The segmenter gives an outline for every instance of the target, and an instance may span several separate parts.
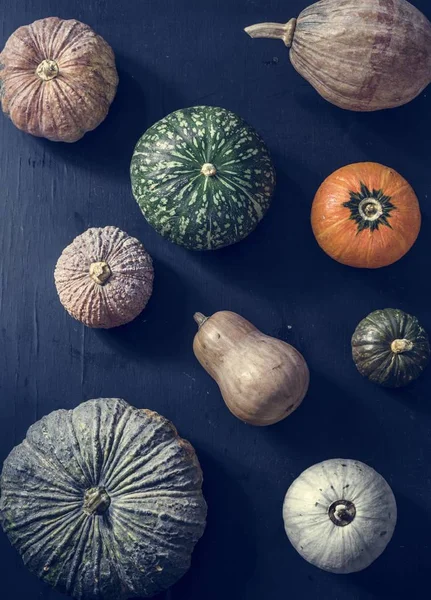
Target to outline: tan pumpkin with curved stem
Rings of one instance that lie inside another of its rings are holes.
[[[2,109],[19,129],[36,136],[44,137],[52,141],[74,142],[80,139],[86,132],[94,129],[104,120],[115,95],[118,83],[118,78],[113,51],[106,41],[87,25],[75,20],[65,20],[55,17],[49,17],[19,28],[10,37],[0,55],[0,81]]]
[[[290,50],[290,59],[293,66],[317,91],[321,96],[336,106],[353,111],[372,111],[400,106],[414,99],[431,82],[431,23],[416,7],[405,0],[322,0],[305,8],[296,19],[292,19],[285,24],[273,23],[262,23],[248,27],[244,30],[252,37],[272,38],[281,39]]]
[[[194,317],[200,328],[194,339],[193,350],[200,363],[218,384],[224,400],[230,411],[241,420],[252,425],[262,426],[274,424],[289,416],[301,403],[307,391],[309,383],[309,371],[303,356],[292,346],[278,339],[265,335],[247,320],[235,313],[228,311],[220,311],[208,318],[197,312]]]

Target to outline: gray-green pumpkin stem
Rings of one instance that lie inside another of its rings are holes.
[[[209,317],[207,317],[201,313],[199,312],[198,312],[194,314],[194,319],[197,324],[198,324],[199,328],[201,328],[203,324],[207,321]]]
[[[393,353],[398,354],[404,353],[412,350],[414,345],[412,341],[405,339],[395,339],[391,344],[391,349]]]
[[[85,493],[84,499],[83,510],[86,514],[91,515],[97,514],[99,515],[104,513],[110,506],[111,500],[105,488],[101,487],[89,488]]]
[[[291,18],[286,24],[272,23],[262,23],[250,26],[245,28],[244,31],[253,38],[262,38],[281,39],[289,48],[292,44],[297,22],[297,18]]]

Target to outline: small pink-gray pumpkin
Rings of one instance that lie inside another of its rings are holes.
[[[128,323],[138,316],[145,307],[152,293],[154,273],[151,257],[140,242],[116,227],[110,226],[102,228],[91,228],[76,238],[62,253],[55,268],[55,282],[60,301],[71,316],[92,328],[112,328]]]

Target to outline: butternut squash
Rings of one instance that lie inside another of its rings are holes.
[[[264,426],[279,422],[291,414],[301,403],[307,391],[309,383],[309,371],[303,356],[292,346],[280,340],[264,334],[248,321],[238,314],[228,311],[220,311],[208,318],[199,312],[193,316],[200,329],[194,338],[193,349],[198,361],[217,383],[227,407],[237,418],[251,425]]]

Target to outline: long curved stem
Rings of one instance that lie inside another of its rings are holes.
[[[246,27],[244,31],[253,38],[262,38],[281,39],[288,48],[292,45],[297,19],[293,18],[285,24],[273,23],[262,23]]]

